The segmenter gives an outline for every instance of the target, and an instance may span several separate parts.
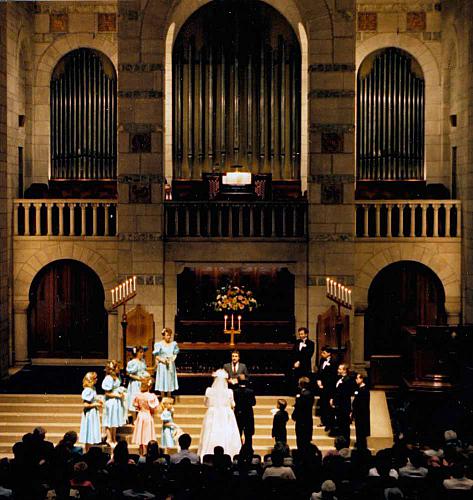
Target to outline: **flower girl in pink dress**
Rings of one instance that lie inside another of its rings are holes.
[[[155,394],[150,393],[149,390],[153,382],[152,378],[141,382],[141,392],[135,396],[133,403],[138,412],[135,424],[132,440],[133,443],[139,445],[139,453],[143,456],[146,452],[146,446],[150,440],[156,440],[156,436],[153,417],[154,411],[159,405],[159,402]]]

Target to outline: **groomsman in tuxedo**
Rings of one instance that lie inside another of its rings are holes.
[[[238,376],[242,374],[245,375],[246,380],[249,376],[247,368],[245,364],[240,362],[240,355],[238,350],[234,350],[231,355],[231,363],[224,364],[223,368],[228,372],[229,378],[228,382],[230,387],[235,387],[238,383]]]
[[[240,433],[240,437],[243,433],[245,447],[248,449],[252,448],[252,439],[255,430],[254,423],[254,415],[253,408],[256,404],[255,394],[253,390],[247,386],[246,376],[243,374],[238,375],[238,384],[234,389],[234,396],[235,406],[234,411]]]
[[[337,366],[332,356],[330,349],[327,345],[321,348],[321,357],[318,366],[316,376],[316,382],[319,393],[319,406],[318,411],[321,421],[321,426],[325,427],[325,431],[329,431],[333,423],[333,412],[330,404],[330,400],[333,396],[337,379]]]
[[[351,397],[353,393],[353,382],[348,373],[348,368],[346,364],[340,364],[337,371],[338,379],[336,383],[333,398],[329,401],[334,411],[334,425],[332,429],[331,435],[338,436],[343,436],[347,442],[347,446],[349,446],[350,440],[350,425],[351,403]]]
[[[296,440],[298,450],[301,450],[307,447],[312,441],[313,427],[313,411],[314,397],[312,393],[309,389],[310,379],[307,377],[301,377],[298,382],[299,392],[296,397],[292,418],[295,422]]]
[[[312,357],[314,353],[315,343],[308,338],[309,330],[305,327],[298,328],[298,337],[292,351],[294,377],[297,382],[302,377],[311,377],[312,373]]]
[[[354,397],[352,405],[352,413],[351,417],[355,424],[356,434],[356,441],[355,445],[357,449],[367,449],[367,437],[370,436],[370,393],[365,381],[365,376],[361,373],[357,373],[355,380],[357,386],[354,393]]]

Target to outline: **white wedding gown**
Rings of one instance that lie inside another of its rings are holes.
[[[208,408],[203,421],[201,431],[199,449],[198,451],[201,458],[207,454],[213,454],[215,445],[224,447],[224,452],[232,457],[240,452],[241,444],[241,440],[235,416],[232,408],[234,407],[233,391],[227,388],[226,380],[221,379],[225,384],[223,387],[219,382],[221,381],[216,378],[213,386],[206,389],[205,398],[205,404]]]

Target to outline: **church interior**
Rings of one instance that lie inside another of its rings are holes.
[[[116,359],[124,370],[135,346],[144,346],[144,360],[153,377],[158,377],[156,347],[168,327],[179,350],[174,356],[179,388],[174,395],[176,420],[198,448],[204,407],[203,396],[214,371],[230,361],[235,348],[248,370],[250,386],[256,392],[254,451],[260,458],[272,453],[271,412],[278,398],[286,397],[292,410],[299,372],[315,381],[322,353],[327,351],[352,374],[365,374],[371,394],[371,434],[367,441],[373,457],[405,446],[405,459],[413,449],[443,450],[445,431],[454,430],[462,446],[450,468],[463,466],[465,482],[473,480],[473,351],[473,174],[469,165],[473,160],[473,0],[51,0],[23,1],[0,1],[0,457],[13,458],[12,446],[39,425],[56,446],[65,432],[80,429],[82,378],[92,369],[102,385],[105,365]],[[298,480],[297,493],[276,482],[253,498],[298,498],[319,491],[324,477],[338,488],[311,498],[471,498],[451,495],[448,487],[431,479],[431,463],[422,487],[400,482],[357,492],[352,480],[333,479],[326,464],[308,481]],[[294,369],[295,343],[303,326],[314,349],[307,374]],[[333,440],[315,412],[313,441],[324,456],[333,449]],[[180,496],[178,475],[165,486],[155,484],[155,498],[201,498]],[[297,433],[290,419],[288,445],[296,449]],[[130,428],[120,434],[134,454]],[[218,490],[207,490],[207,498],[231,498]],[[0,470],[0,490],[8,486]],[[26,498],[44,498],[36,491]]]

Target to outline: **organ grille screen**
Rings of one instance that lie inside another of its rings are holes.
[[[396,48],[388,48],[370,55],[360,66],[357,82],[357,176],[359,180],[424,180],[424,100],[425,84],[419,64],[405,52]]]
[[[301,59],[298,41],[290,25],[275,9],[261,2],[227,0],[208,4],[197,11],[180,30],[173,49],[173,150],[174,178],[200,178],[202,173],[218,168],[225,170],[229,165],[240,164],[253,173],[270,171],[276,179],[299,179],[300,159],[300,87]]]
[[[53,73],[50,85],[51,151],[51,179],[116,179],[116,125],[117,115],[116,78],[115,71],[111,63],[102,53],[86,48],[82,48],[69,53],[59,61]]]

